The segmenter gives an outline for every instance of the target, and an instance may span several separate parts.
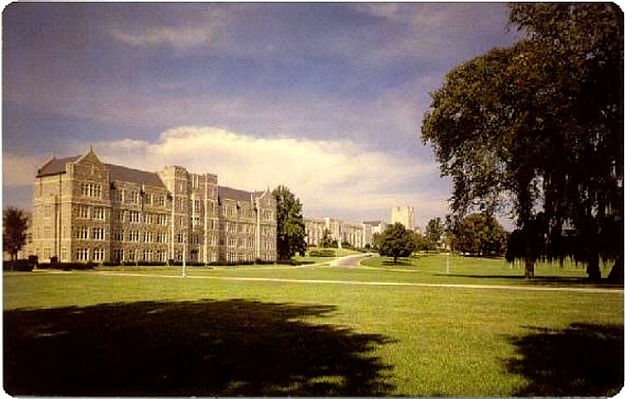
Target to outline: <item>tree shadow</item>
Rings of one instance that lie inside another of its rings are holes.
[[[224,301],[169,302],[142,302],[48,309],[4,311],[4,389],[12,395],[81,396],[233,396],[295,396],[370,396],[385,395],[394,388],[385,381],[392,369],[371,353],[376,347],[393,341],[383,335],[361,334],[335,325],[306,323],[302,318],[322,317],[335,310],[335,306],[268,303],[237,299]]]
[[[533,278],[528,280],[522,275],[495,275],[473,274],[457,274],[435,273],[434,276],[449,277],[456,277],[482,279],[496,279],[516,281],[525,281],[529,284],[535,285],[550,286],[575,285],[579,286],[609,288],[622,288],[622,285],[610,284],[606,280],[599,283],[590,280],[584,277],[558,276],[536,276]]]
[[[623,325],[613,325],[574,323],[563,330],[533,327],[525,327],[533,332],[524,336],[509,338],[516,347],[516,356],[503,362],[509,372],[521,375],[529,382],[514,395],[516,396],[614,396],[623,386],[624,377],[623,340]]]

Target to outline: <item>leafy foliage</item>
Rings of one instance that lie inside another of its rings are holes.
[[[454,235],[453,244],[454,249],[464,253],[481,256],[498,256],[503,255],[506,249],[506,233],[503,228],[492,215],[483,212],[481,213],[473,213],[461,220],[457,227]]]
[[[330,230],[326,228],[323,231],[322,237],[319,241],[319,247],[324,248],[337,248],[338,244],[337,240],[332,239],[332,234]]]
[[[277,205],[277,254],[279,260],[288,260],[297,253],[306,251],[305,232],[305,228],[302,213],[302,206],[299,200],[287,187],[280,184],[272,193],[276,199]]]
[[[410,256],[415,249],[415,243],[413,233],[409,231],[400,223],[396,223],[388,226],[385,231],[375,238],[376,243],[378,246],[380,255],[393,257],[393,263],[397,263],[397,258]]]
[[[20,209],[12,207],[9,207],[3,211],[3,244],[5,251],[11,255],[11,260],[16,260],[18,252],[20,251],[26,242],[26,232],[28,225],[28,216]]]
[[[427,224],[426,228],[425,237],[427,241],[427,245],[437,247],[443,236],[444,232],[444,227],[443,223],[439,217],[435,217],[437,218],[430,219]]]
[[[533,265],[539,257],[554,259],[572,255],[561,244],[564,226],[572,226],[583,247],[572,254],[577,260],[588,263],[588,273],[591,278],[600,277],[598,266],[599,258],[612,259],[622,268],[623,140],[622,100],[623,96],[623,38],[622,15],[614,4],[541,4],[525,3],[511,5],[510,21],[526,33],[526,38],[508,48],[492,50],[454,69],[447,75],[443,86],[432,95],[431,110],[426,114],[422,128],[423,140],[433,146],[443,175],[452,177],[454,184],[451,205],[453,212],[460,216],[475,208],[491,212],[503,210],[511,202],[511,210],[519,228],[514,240],[525,242],[513,256],[525,258],[527,277],[533,276]],[[543,246],[532,242],[537,235],[543,237]]]

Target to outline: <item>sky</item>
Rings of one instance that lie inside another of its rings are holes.
[[[389,220],[392,206],[413,205],[417,224],[423,228],[431,217],[445,217],[452,181],[441,177],[431,148],[421,143],[421,121],[430,104],[430,93],[440,87],[447,71],[495,47],[510,46],[520,35],[507,25],[507,7],[501,3],[112,3],[12,3],[3,11],[3,109],[2,118],[3,206],[32,207],[32,185],[37,168],[53,155],[60,157],[84,154],[91,146],[102,161],[155,172],[167,165],[182,165],[192,172],[218,174],[219,184],[251,191],[285,185],[302,201],[304,217],[337,217],[348,221]]]

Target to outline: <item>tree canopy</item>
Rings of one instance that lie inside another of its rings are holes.
[[[13,261],[17,259],[17,255],[18,253],[26,243],[26,232],[28,225],[28,217],[23,210],[13,207],[9,207],[3,211],[3,240],[4,250],[9,253]]]
[[[386,256],[393,257],[393,263],[396,263],[398,258],[410,256],[415,249],[415,243],[413,233],[409,231],[400,223],[396,223],[391,225],[390,225],[380,234],[375,238],[375,242],[378,247],[379,253],[382,256]]]
[[[429,246],[434,248],[438,247],[439,243],[441,240],[445,231],[443,223],[440,217],[435,217],[437,218],[430,219],[427,224],[426,228],[425,237],[428,242]]]
[[[280,185],[272,193],[276,199],[277,207],[277,254],[279,260],[287,260],[299,252],[304,252],[306,249],[305,234],[305,228],[302,213],[302,206],[299,200],[287,187]]]
[[[454,69],[446,76],[443,86],[432,94],[431,109],[426,113],[422,129],[423,141],[433,146],[443,175],[452,177],[454,185],[451,201],[452,212],[461,217],[473,209],[491,212],[509,210],[519,227],[514,240],[523,242],[514,256],[525,259],[527,277],[532,277],[534,261],[541,256],[550,259],[572,256],[588,264],[590,278],[599,278],[598,258],[618,259],[622,252],[623,132],[622,104],[623,92],[623,39],[622,14],[613,4],[543,4],[525,3],[510,5],[510,22],[525,33],[525,38],[508,48],[494,49]],[[564,246],[563,233],[569,227],[583,245],[575,250]],[[545,245],[532,245],[537,234],[546,237]]]
[[[500,256],[504,254],[506,249],[506,233],[503,228],[492,215],[483,212],[481,213],[473,213],[467,216],[460,221],[454,230],[453,235],[453,248],[458,251],[471,255],[486,256]]]

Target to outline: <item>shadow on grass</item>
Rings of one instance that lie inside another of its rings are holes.
[[[300,319],[308,317],[322,317],[335,310],[334,306],[281,304],[242,300],[222,301],[170,302],[142,302],[48,309],[4,311],[4,389],[12,395],[81,396],[179,396],[252,395],[361,396],[386,395],[393,387],[384,381],[392,369],[371,354],[376,346],[391,342],[389,338],[380,335],[358,334],[348,329],[326,324],[310,324]]]
[[[623,363],[623,326],[575,323],[562,330],[532,327],[527,327],[533,332],[524,336],[511,338],[511,342],[515,345],[518,357],[504,361],[508,371],[523,376],[529,383],[515,394],[515,396],[613,396],[622,388],[624,368]]]
[[[380,263],[385,266],[411,266],[413,262],[409,259],[403,258],[398,258],[397,262],[395,264],[392,259],[390,260],[384,260]]]
[[[555,286],[570,285],[582,285],[592,287],[611,287],[618,288],[623,286],[609,283],[606,279],[599,283],[595,282],[583,277],[559,276],[536,276],[532,279],[528,280],[522,275],[499,275],[457,274],[435,273],[434,276],[451,277],[456,277],[482,279],[495,279],[521,281],[525,281],[529,284],[542,285],[548,286],[551,285]]]

